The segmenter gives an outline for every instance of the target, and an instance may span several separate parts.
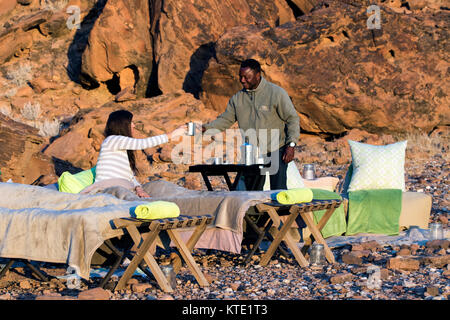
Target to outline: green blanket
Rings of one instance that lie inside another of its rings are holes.
[[[353,235],[357,233],[371,233],[391,235],[397,235],[399,232],[399,221],[402,205],[402,190],[398,189],[382,189],[378,190],[367,190],[353,191],[349,192],[348,222],[346,235]]]
[[[343,234],[346,230],[346,220],[344,206],[342,203],[335,211],[321,231],[323,237],[326,238],[332,236],[338,236]],[[313,193],[313,199],[320,200],[332,200],[337,199],[341,200],[343,198],[337,193],[322,189],[311,189]],[[314,221],[317,224],[325,213],[326,210],[313,211]]]

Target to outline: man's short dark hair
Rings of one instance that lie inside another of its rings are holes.
[[[246,68],[248,67],[256,72],[261,72],[261,66],[259,62],[254,59],[247,59],[241,63],[241,68]]]

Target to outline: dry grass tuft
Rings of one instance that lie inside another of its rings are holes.
[[[27,104],[26,102],[21,110],[21,114],[25,119],[33,121],[37,120],[40,117],[41,113],[40,103],[35,103],[27,102]]]
[[[426,160],[432,158],[433,156],[440,155],[444,160],[448,161],[450,158],[449,154],[450,148],[450,137],[445,131],[441,131],[443,132],[430,134],[422,133],[408,133],[401,137],[400,138],[408,141],[407,145],[406,154],[406,158],[410,159],[419,160]]]
[[[46,119],[44,122],[37,123],[35,127],[39,129],[39,134],[44,137],[54,137],[59,135],[61,126],[61,121],[57,120],[50,121]]]
[[[7,71],[6,75],[6,79],[7,79],[13,84],[18,87],[21,87],[26,85],[32,78],[32,68],[30,64],[23,64],[11,69]]]

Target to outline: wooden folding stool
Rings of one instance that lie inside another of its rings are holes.
[[[314,200],[310,202],[290,205],[288,219],[283,224],[278,212],[281,208],[285,209],[287,205],[280,204],[276,201],[255,205],[260,212],[267,212],[276,229],[274,239],[266,252],[261,259],[260,265],[267,265],[274,253],[283,241],[291,251],[299,265],[306,268],[309,264],[304,255],[311,244],[315,241],[324,245],[325,256],[330,263],[335,263],[334,256],[320,232],[334,212],[341,204],[342,200]],[[288,232],[294,221],[300,215],[311,232],[311,236],[306,239],[304,247],[300,250],[297,245],[296,242]],[[313,211],[323,210],[327,210],[317,225],[311,216]]]
[[[113,220],[114,226],[119,229],[125,229],[131,237],[134,243],[134,248],[137,249],[130,263],[114,289],[119,290],[124,289],[127,283],[132,276],[138,266],[141,266],[144,259],[162,290],[166,292],[172,292],[173,290],[168,281],[162,272],[150,250],[154,246],[158,240],[163,244],[166,249],[169,249],[170,240],[172,240],[190,270],[193,274],[200,286],[208,286],[209,284],[190,253],[208,225],[212,223],[213,217],[209,215],[199,216],[190,216],[180,215],[179,217],[153,220],[130,218],[121,218]],[[180,237],[179,229],[195,227],[194,231],[186,244]],[[179,257],[173,262],[175,272],[177,272],[181,266],[181,259]],[[150,232],[145,233],[138,230],[145,230]],[[104,279],[101,286],[104,285],[107,279]],[[125,257],[119,253],[115,253],[118,256]]]

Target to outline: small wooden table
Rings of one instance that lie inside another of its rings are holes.
[[[257,204],[256,206],[259,212],[268,214],[273,224],[276,228],[276,232],[273,240],[267,251],[261,258],[260,265],[264,266],[267,265],[274,253],[283,241],[292,252],[297,262],[303,267],[310,265],[304,255],[314,241],[324,245],[325,258],[331,263],[335,263],[335,259],[333,254],[320,232],[334,212],[341,204],[343,200],[314,200],[310,202],[288,205],[284,205],[274,201],[269,203]],[[300,215],[311,232],[311,235],[305,240],[305,244],[301,251],[297,246],[295,241],[288,232],[295,220]],[[312,214],[313,211],[323,210],[327,210],[317,225],[313,221]],[[283,225],[279,213],[288,211],[288,217]]]
[[[292,252],[300,265],[304,267],[309,264],[304,255],[313,242],[316,241],[324,245],[325,256],[330,263],[335,263],[335,259],[325,240],[320,232],[336,209],[340,206],[342,200],[313,200],[312,202],[288,205],[282,205],[275,201],[255,205],[258,211],[255,215],[261,215],[265,213],[269,214],[269,219],[264,226],[260,227],[256,224],[248,213],[244,216],[245,221],[256,233],[258,237],[251,250],[244,261],[245,265],[249,262],[252,256],[256,251],[264,237],[268,235],[270,240],[269,228],[273,226],[278,230],[268,250],[263,256],[260,264],[265,266],[278,248],[284,256],[288,254],[280,245],[282,240]],[[189,172],[200,172],[209,191],[214,191],[209,180],[209,176],[224,176],[225,180],[230,191],[236,190],[239,179],[243,173],[253,175],[254,179],[252,185],[256,186],[261,176],[261,165],[256,164],[249,166],[241,164],[222,164],[216,165],[208,164],[189,166]],[[304,245],[301,251],[297,248],[296,242],[288,232],[294,221],[300,215],[311,232],[310,236],[304,240]],[[317,225],[315,224],[311,212],[324,209],[328,209]],[[289,212],[289,216],[283,225],[279,213],[284,216],[283,212]],[[238,172],[233,183],[228,175],[229,172]]]
[[[230,191],[235,191],[239,182],[240,178],[243,174],[248,177],[251,177],[250,190],[254,190],[258,184],[260,180],[264,175],[261,174],[261,170],[266,167],[269,167],[269,165],[256,164],[252,165],[238,164],[202,164],[200,165],[194,165],[189,167],[189,172],[199,172],[202,176],[206,186],[209,191],[213,191],[213,189],[209,179],[210,176],[223,176]],[[237,173],[233,182],[232,182],[229,176],[229,173]]]
[[[130,218],[121,218],[113,220],[114,226],[119,229],[125,229],[132,238],[136,252],[132,255],[132,259],[130,263],[114,289],[119,290],[124,289],[127,283],[137,268],[141,266],[144,260],[163,291],[172,293],[173,289],[164,275],[150,251],[151,247],[156,245],[156,241],[160,241],[166,249],[170,249],[169,244],[171,239],[172,240],[190,270],[193,274],[200,286],[208,286],[209,284],[190,253],[207,226],[212,223],[213,219],[212,215],[194,216],[188,216],[180,215],[179,217],[153,220]],[[179,229],[195,227],[193,232],[187,243],[182,240],[178,231]],[[118,267],[119,262],[117,262],[99,286],[103,287],[114,271],[113,269]],[[179,256],[174,258],[173,266],[176,273],[181,266],[181,260]],[[115,252],[119,258],[118,261],[122,260],[126,255]]]

